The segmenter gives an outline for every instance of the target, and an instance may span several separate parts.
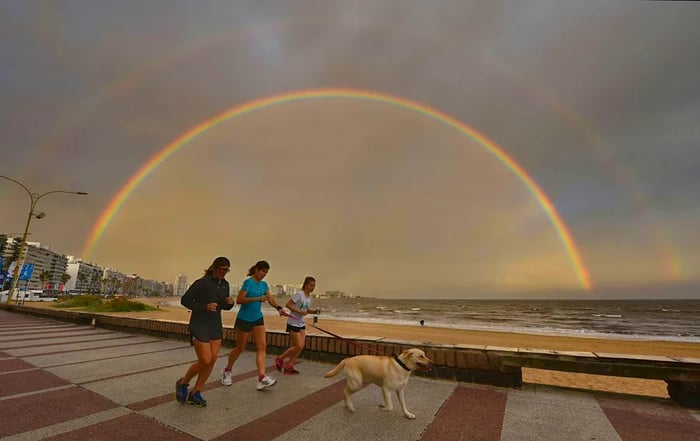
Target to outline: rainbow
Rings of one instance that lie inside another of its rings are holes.
[[[212,128],[232,118],[273,106],[301,100],[316,100],[334,98],[341,98],[373,101],[393,105],[419,113],[448,125],[475,141],[498,159],[520,180],[535,198],[549,219],[566,251],[582,289],[590,291],[593,287],[590,274],[582,259],[572,235],[551,201],[530,175],[502,149],[492,141],[472,128],[452,117],[428,106],[405,99],[380,93],[360,90],[336,88],[300,90],[258,99],[236,106],[198,124],[161,149],[136,171],[116,194],[101,214],[91,230],[82,250],[83,258],[89,258],[95,246],[111,221],[131,194],[150,173],[179,149],[195,138]]]

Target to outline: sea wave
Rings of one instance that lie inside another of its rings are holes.
[[[337,320],[352,322],[420,326],[421,321],[428,327],[545,335],[659,341],[675,341],[700,343],[700,323],[696,320],[700,310],[700,301],[490,301],[470,301],[428,300],[366,299],[317,299],[314,304],[324,309],[319,320]],[[274,317],[277,313],[273,308],[263,307],[263,314]],[[238,306],[230,313],[236,314]],[[680,311],[671,312],[662,309]]]
[[[670,341],[700,343],[700,336],[682,335],[664,335],[643,333],[609,332],[595,331],[588,329],[570,329],[551,326],[541,326],[535,327],[454,323],[445,323],[425,321],[425,326],[441,328],[480,331],[503,332],[507,333],[528,334],[555,336],[572,336],[605,339],[628,340]],[[422,326],[414,320],[389,319],[372,317],[338,317],[331,315],[320,316],[319,324],[322,328],[323,319],[353,322],[408,326]]]

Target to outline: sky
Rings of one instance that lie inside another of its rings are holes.
[[[318,278],[317,291],[336,290],[359,296],[418,298],[700,298],[700,172],[700,6],[693,2],[517,1],[302,0],[294,2],[260,1],[59,1],[7,0],[0,4],[0,174],[18,180],[37,195],[52,190],[85,191],[89,196],[49,194],[35,208],[47,216],[31,221],[29,240],[106,267],[172,283],[179,272],[195,280],[217,255],[228,256],[233,261],[229,281],[239,284],[258,259],[270,262],[269,283],[301,283],[307,274]],[[20,186],[0,178],[0,232],[22,235],[31,199]]]

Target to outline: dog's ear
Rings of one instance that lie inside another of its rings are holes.
[[[413,349],[411,348],[409,349],[407,349],[401,352],[400,357],[400,358],[404,359],[408,359],[412,357],[412,355]]]
[[[416,361],[421,359],[421,350],[414,348],[409,348],[401,353],[400,357],[409,368],[414,369],[416,366]]]

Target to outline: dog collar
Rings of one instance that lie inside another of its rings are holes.
[[[393,357],[396,362],[404,369],[407,371],[410,371],[410,369],[400,360],[396,354],[394,354]]]

